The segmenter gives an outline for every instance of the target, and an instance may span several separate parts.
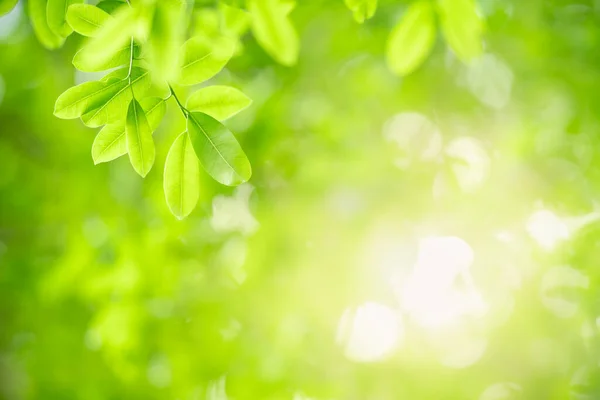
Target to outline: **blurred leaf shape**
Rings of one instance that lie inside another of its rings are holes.
[[[29,0],[27,4],[29,16],[35,35],[43,46],[48,49],[55,49],[61,47],[63,44],[65,39],[51,30],[48,24],[46,15],[47,11],[47,0]]]
[[[447,43],[459,59],[466,63],[480,56],[483,50],[482,39],[484,27],[484,23],[482,17],[478,14],[477,7],[475,0],[438,0],[438,10],[443,34]]]
[[[289,15],[296,3],[283,0],[248,0],[247,6],[252,18],[252,31],[259,45],[274,59],[282,65],[289,66],[296,64],[298,58],[299,48],[299,40],[295,29],[289,18]]]
[[[179,219],[183,219],[191,213],[195,207],[198,201],[200,188],[199,179],[200,169],[197,157],[192,146],[188,132],[183,132],[176,138],[171,147],[167,156],[165,164],[163,185],[166,201],[171,213]]]
[[[224,3],[220,3],[219,8],[220,12],[222,29],[224,34],[238,37],[244,34],[250,28],[251,18],[250,14],[242,9],[230,6]]]
[[[89,37],[95,36],[97,32],[108,20],[112,18],[110,15],[101,9],[95,6],[87,4],[74,4],[68,7],[66,15],[66,20],[72,29],[81,35]]]
[[[168,0],[157,2],[152,19],[152,25],[147,43],[148,47],[148,56],[149,62],[152,67],[154,78],[169,81],[173,80],[178,76],[179,58],[179,50],[184,40],[185,18],[185,3],[183,2]]]
[[[197,91],[188,98],[186,107],[191,111],[198,111],[207,114],[220,121],[230,118],[249,106],[253,101],[239,90],[233,87],[216,85],[204,88]]]
[[[72,63],[78,70],[86,72],[96,72],[103,71],[121,66],[127,65],[130,61],[131,57],[131,47],[130,43],[129,42],[108,59],[102,60],[94,59],[84,56],[87,51],[85,48],[80,49],[74,56]],[[141,51],[141,46],[137,43],[134,42],[133,56],[134,60],[140,57]]]
[[[128,46],[131,42],[131,38],[135,30],[135,24],[137,16],[134,9],[127,7],[118,11],[113,18],[107,20],[103,26],[95,32],[95,37],[91,38],[87,44],[79,51],[78,56],[80,65],[104,65],[108,63],[114,58],[117,53],[122,52],[124,47]]]
[[[377,0],[345,0],[346,7],[353,13],[353,16],[356,21],[357,22],[362,24],[364,21],[369,19],[373,17],[376,11],[377,7]]]
[[[404,76],[411,73],[421,66],[431,52],[435,42],[436,35],[435,18],[432,6],[429,1],[420,1],[411,5],[391,33],[388,39],[386,47],[386,58],[388,67],[396,74],[400,76]]]
[[[83,3],[83,0],[48,0],[47,5],[47,20],[49,28],[57,35],[63,37],[69,36],[73,31],[67,22],[66,17],[67,11],[70,6],[74,4]]]
[[[481,102],[489,107],[496,109],[500,109],[507,105],[510,99],[513,82],[513,74],[511,70],[503,61],[491,54],[486,54],[481,57],[473,61],[469,66],[467,72],[467,81],[468,87],[472,94]]]
[[[155,148],[152,136],[152,130],[148,121],[145,113],[139,102],[134,97],[130,103],[128,108],[125,127],[127,148],[130,161],[134,169],[140,176],[145,177],[151,169],[153,165],[155,157]]]
[[[479,398],[479,400],[514,400],[522,398],[522,388],[518,385],[514,383],[508,382],[503,382],[494,384],[485,389]]]
[[[553,312],[557,316],[561,318],[569,318],[575,315],[580,307],[577,298],[577,293],[588,288],[590,283],[589,278],[580,271],[569,266],[558,266],[551,268],[543,275],[540,286],[540,295],[542,302],[546,308]]]
[[[212,77],[222,70],[233,54],[233,43],[231,39],[224,37],[220,37],[210,41],[202,37],[194,37],[185,42],[181,50],[181,67],[179,83],[183,85],[192,85],[200,83]]]
[[[125,130],[125,123],[118,123],[104,126],[97,135],[92,146],[92,157],[95,164],[111,161],[127,153],[127,146]],[[166,113],[166,104],[164,100],[158,97],[149,97],[140,100],[140,103],[152,130],[155,131]]]
[[[220,183],[229,186],[236,186],[249,180],[252,173],[251,166],[246,156],[232,132],[228,128],[212,117],[203,113],[197,112],[188,113],[187,127],[194,150],[202,166],[211,177]]]
[[[0,0],[0,16],[7,14],[15,7],[18,2],[18,0]]]

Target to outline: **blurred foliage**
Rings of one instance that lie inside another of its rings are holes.
[[[600,2],[593,0],[479,0],[474,15],[441,15],[436,1],[436,38],[419,68],[402,78],[389,69],[388,39],[416,2],[379,0],[371,17],[372,2],[320,0],[298,2],[272,1],[284,17],[278,31],[290,40],[290,23],[299,38],[297,60],[247,22],[225,26],[241,35],[231,62],[207,84],[234,86],[254,100],[247,109],[224,122],[243,147],[254,169],[250,182],[231,189],[200,173],[198,207],[182,222],[173,217],[164,199],[162,172],[170,144],[185,130],[185,120],[173,102],[153,137],[156,144],[156,165],[142,181],[125,158],[94,166],[90,151],[95,133],[78,120],[63,121],[52,115],[56,98],[70,86],[102,78],[97,73],[76,71],[70,63],[84,41],[80,34],[38,40],[41,19],[34,6],[42,1],[21,2],[0,20],[0,397],[8,399],[350,399],[600,399],[600,317],[598,261],[600,177],[600,56]],[[422,324],[401,285],[415,264],[424,263],[422,251],[457,242],[424,239],[459,237],[473,249],[468,275],[487,307],[485,313],[467,313],[435,327]],[[190,15],[193,34],[213,38],[229,8],[271,10],[260,1],[198,1]],[[479,44],[465,43],[448,34],[447,19],[465,17],[471,31],[481,32],[481,54],[464,56]],[[181,86],[177,94],[185,99],[192,90]],[[386,354],[361,353],[370,346]]]

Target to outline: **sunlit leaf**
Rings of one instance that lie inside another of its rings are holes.
[[[131,45],[129,43],[117,51],[111,58],[104,60],[100,64],[97,59],[87,58],[83,56],[87,50],[84,48],[80,49],[74,56],[72,63],[78,70],[86,72],[96,72],[110,69],[129,64],[131,56]],[[140,44],[134,43],[133,55],[134,59],[139,58],[141,51]]]
[[[83,0],[48,0],[47,5],[47,19],[48,25],[53,32],[59,36],[66,37],[72,33],[72,30],[66,20],[67,11],[70,5],[79,3],[83,3]]]
[[[251,166],[245,154],[231,131],[218,121],[210,116],[199,112],[190,112],[188,116],[187,127],[194,150],[202,166],[211,177],[222,184],[230,186],[235,186],[247,181],[251,176]]]
[[[388,66],[392,71],[398,75],[403,76],[409,74],[418,68],[425,60],[430,53],[434,45],[436,36],[435,19],[432,6],[428,1],[420,1],[410,6],[397,25],[392,31],[388,40],[386,48],[386,58]]]
[[[377,0],[345,0],[346,6],[352,11],[354,19],[359,23],[362,23],[366,20],[370,19],[374,15],[377,8]]]
[[[18,2],[18,0],[0,0],[0,16],[4,15],[8,13],[15,7]]]
[[[140,176],[145,177],[151,169],[153,165],[155,157],[155,151],[154,142],[152,136],[152,130],[143,109],[135,98],[131,100],[128,108],[125,127],[127,148],[130,161],[134,169]]]
[[[480,15],[478,14],[475,0],[438,0],[438,9],[441,23],[441,27],[446,41],[458,58],[465,62],[467,62],[481,55],[483,50],[482,39],[484,23]]]
[[[64,38],[52,31],[48,25],[46,14],[47,6],[47,0],[30,0],[27,2],[30,19],[35,35],[43,46],[49,49],[53,49],[61,47],[64,42]]]
[[[127,68],[123,68],[107,75],[102,81],[107,83],[107,86],[111,88],[109,97],[98,107],[89,111],[82,115],[81,119],[88,127],[96,127],[117,121],[122,120],[128,104],[132,98],[132,91],[129,87],[129,83],[126,78],[127,72]],[[148,71],[138,67],[133,67],[131,73],[131,85],[137,97],[141,97],[145,94],[151,83]]]
[[[252,100],[239,90],[235,88],[227,86],[210,86],[197,91],[190,96],[187,101],[187,108],[191,111],[198,111],[209,115],[218,120],[222,121],[231,117],[243,110],[251,104]]]
[[[191,85],[203,82],[217,74],[227,63],[231,57],[233,52],[233,43],[231,39],[224,37],[219,38],[211,42],[201,37],[195,37],[187,41],[182,47],[181,60],[182,61],[179,82],[183,85]]]
[[[199,173],[200,169],[197,157],[192,146],[188,132],[182,132],[173,143],[166,159],[165,165],[163,186],[168,207],[177,218],[182,219],[191,213],[195,207],[199,197]]]
[[[79,117],[88,111],[97,108],[106,102],[121,86],[126,85],[126,82],[116,82],[110,85],[105,82],[99,81],[90,81],[78,85],[67,90],[59,96],[55,103],[54,115],[63,119],[71,119]]]
[[[105,126],[100,130],[95,139],[92,146],[92,157],[95,164],[111,161],[127,153],[127,146],[124,123],[118,123]],[[141,100],[140,103],[146,115],[147,119],[152,131],[155,131],[163,118],[166,111],[166,104],[164,100],[158,97],[149,97]]]
[[[283,0],[248,0],[247,6],[252,18],[252,31],[257,41],[264,50],[279,63],[288,66],[294,65],[297,61],[299,49],[299,40],[296,31],[289,18],[289,14],[293,8],[294,3]]]
[[[95,36],[97,32],[111,17],[110,15],[98,7],[86,4],[74,4],[68,7],[66,15],[66,19],[71,28],[76,32],[84,36]]]

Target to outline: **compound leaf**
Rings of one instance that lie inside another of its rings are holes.
[[[107,13],[101,9],[95,6],[87,4],[74,4],[68,7],[66,15],[66,19],[71,28],[76,32],[84,36],[92,37],[96,35],[97,31],[112,17]]]

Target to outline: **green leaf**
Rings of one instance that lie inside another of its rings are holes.
[[[179,83],[183,85],[191,85],[200,83],[212,77],[222,70],[232,56],[234,48],[233,42],[231,39],[224,37],[217,38],[211,43],[203,37],[194,37],[185,42],[181,51],[181,71]]]
[[[200,167],[189,137],[188,132],[182,132],[173,143],[167,156],[165,164],[163,185],[167,204],[172,214],[178,218],[183,219],[191,213],[197,204],[200,189],[199,180]]]
[[[218,120],[222,121],[233,116],[249,106],[253,101],[239,90],[235,88],[227,86],[210,86],[199,90],[194,93],[188,98],[186,107],[191,111],[198,111],[209,115]]]
[[[66,19],[67,10],[71,4],[83,3],[83,0],[48,0],[47,5],[47,21],[50,28],[54,33],[62,37],[67,37],[73,32]]]
[[[128,4],[124,1],[114,0],[106,0],[104,1],[98,2],[97,7],[109,14],[114,14],[119,8],[127,5]]]
[[[230,186],[235,186],[245,182],[251,177],[251,166],[245,154],[231,131],[218,121],[210,116],[199,112],[190,112],[188,116],[187,125],[187,129],[195,152],[202,166],[211,177],[222,184]]]
[[[139,102],[134,97],[130,103],[128,108],[125,127],[127,148],[130,161],[134,169],[140,176],[145,177],[151,169],[153,165],[155,157],[155,151],[154,142],[152,136],[152,131],[144,111]]]
[[[129,64],[131,55],[131,46],[129,42],[128,44],[120,49],[110,58],[106,60],[102,60],[104,63],[100,63],[95,59],[90,59],[82,56],[87,50],[84,48],[80,49],[74,56],[72,63],[78,70],[86,72],[98,72]],[[134,43],[134,59],[140,58],[141,48],[139,44]]]
[[[48,25],[46,14],[47,10],[47,0],[29,0],[27,4],[28,6],[29,16],[35,35],[43,46],[48,49],[55,49],[61,47],[63,44],[65,39],[52,31]]]
[[[104,25],[95,33],[95,37],[91,39],[78,53],[79,63],[86,66],[97,65],[105,65],[111,61],[120,52],[122,52],[123,48],[130,45],[132,36],[135,30],[136,15],[131,7],[126,7],[116,13],[114,18],[108,19]]]
[[[290,20],[288,15],[293,8],[294,3],[283,0],[248,0],[247,5],[252,18],[252,31],[259,45],[272,57],[278,62],[283,65],[290,66],[294,65],[297,61],[299,50],[299,40],[295,29]]]
[[[401,76],[408,75],[419,67],[426,59],[434,46],[436,37],[435,18],[431,4],[427,1],[421,1],[412,4],[397,25],[392,31],[388,40],[386,48],[386,58],[388,66],[394,73]]]
[[[166,0],[159,1],[155,8],[152,21],[152,26],[149,39],[147,43],[148,47],[148,58],[153,71],[153,75],[156,79],[166,81],[171,81],[177,77],[179,64],[179,50],[184,40],[185,17],[184,19],[185,4]]]
[[[123,68],[109,74],[101,80],[111,87],[110,96],[98,107],[90,110],[81,116],[83,123],[90,127],[96,127],[115,122],[123,119],[127,105],[132,100],[132,91],[126,78],[127,68]],[[150,77],[148,71],[138,67],[133,67],[131,73],[131,85],[137,97],[140,98],[146,93],[151,83]]]
[[[58,97],[55,103],[54,114],[57,118],[68,119],[77,118],[89,111],[101,106],[113,95],[120,85],[120,82],[109,85],[105,82],[99,81],[89,81],[68,89]]]
[[[348,9],[352,11],[354,19],[359,23],[363,23],[364,21],[369,19],[373,17],[377,8],[377,0],[345,0],[345,3]]]
[[[482,54],[483,50],[482,40],[484,25],[483,19],[478,14],[475,0],[438,0],[438,11],[440,16],[441,26],[446,41],[460,60],[464,62],[468,62]]]
[[[0,16],[7,14],[15,7],[18,2],[18,0],[0,0]]]
[[[92,157],[95,164],[111,161],[127,153],[127,146],[125,130],[125,126],[122,122],[104,126],[97,135],[92,146]],[[166,112],[166,104],[164,100],[158,97],[149,97],[141,100],[140,103],[146,115],[149,124],[153,132],[157,129]]]
[[[84,36],[90,37],[95,36],[97,32],[108,20],[112,18],[110,15],[98,7],[86,4],[73,4],[68,9],[66,15],[66,19],[71,28],[76,32]]]

